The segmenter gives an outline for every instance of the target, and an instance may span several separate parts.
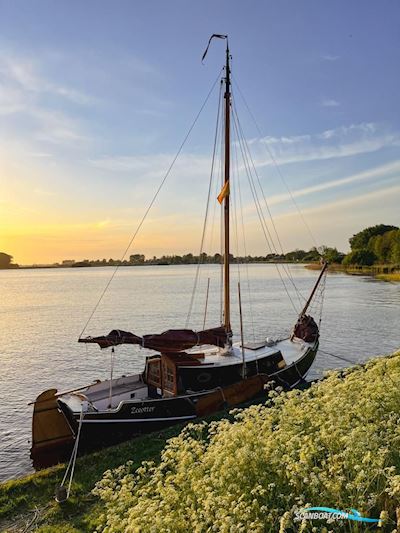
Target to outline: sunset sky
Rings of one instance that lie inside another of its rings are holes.
[[[318,244],[328,244],[346,251],[348,237],[366,226],[381,223],[399,225],[400,201],[400,30],[400,4],[397,0],[335,1],[188,1],[76,0],[0,0],[0,251],[9,253],[20,264],[56,262],[67,259],[120,258],[224,62],[224,43],[215,40],[203,66],[200,59],[211,33],[229,33],[233,61],[232,72],[261,128],[260,136],[237,92],[236,96],[242,123],[285,250],[313,247],[313,242],[267,153],[272,153]],[[208,186],[218,92],[214,92],[130,252],[149,256],[198,251]],[[268,254],[243,177],[248,253]]]

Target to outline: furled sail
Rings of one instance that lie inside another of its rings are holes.
[[[141,337],[129,332],[118,330],[112,330],[108,335],[102,336],[80,338],[78,342],[89,343],[97,343],[101,348],[105,348],[122,344],[137,344],[143,347],[165,353],[177,353],[191,348],[196,345],[202,345],[206,344],[224,347],[227,342],[228,336],[225,328],[221,326],[197,332],[188,329],[172,330],[168,330],[160,334],[152,334]]]

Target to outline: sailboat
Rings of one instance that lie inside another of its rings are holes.
[[[212,328],[195,331],[187,328],[170,330],[157,334],[139,336],[131,332],[115,329],[103,336],[80,336],[79,343],[97,343],[101,349],[113,349],[120,344],[137,345],[153,353],[146,357],[144,372],[96,382],[87,386],[59,392],[55,389],[46,390],[36,398],[33,411],[31,456],[35,467],[48,466],[68,457],[78,439],[80,452],[95,449],[203,416],[247,401],[263,394],[266,384],[271,382],[290,390],[303,382],[316,356],[319,339],[319,326],[307,311],[326,273],[327,265],[323,264],[317,280],[288,337],[274,340],[267,338],[263,341],[249,342],[244,339],[239,284],[240,340],[235,341],[231,326],[230,195],[231,169],[231,118],[232,108],[230,52],[226,35],[213,35],[208,44],[215,38],[225,39],[226,43],[224,74],[220,82],[224,89],[223,129],[224,155],[221,189],[218,200],[222,208],[223,231],[223,311],[221,323]]]

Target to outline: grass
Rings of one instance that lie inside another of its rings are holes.
[[[60,484],[65,471],[66,465],[58,465],[17,480],[11,480],[0,485],[0,531],[14,531],[23,530],[27,523],[35,518],[35,512],[37,508],[40,512],[35,520],[40,532],[54,531],[61,532],[94,531],[95,527],[96,517],[99,513],[99,504],[98,499],[91,495],[91,491],[106,469],[115,468],[131,459],[138,468],[142,461],[151,459],[156,460],[164,446],[167,439],[179,433],[183,426],[176,426],[159,433],[144,436],[122,444],[77,459],[74,479],[71,489],[70,499],[64,504],[58,504],[54,499],[55,488]]]
[[[375,277],[376,278],[380,280],[387,281],[400,281],[400,272],[392,272],[394,273],[382,274],[376,274]]]
[[[117,468],[129,461],[133,461],[133,468],[137,468],[145,461],[158,461],[168,439],[178,436],[185,424],[179,424],[165,430],[139,437],[127,442],[78,458],[69,500],[61,505],[54,500],[56,488],[60,485],[67,465],[62,464],[37,472],[19,479],[0,483],[0,532],[37,531],[41,533],[70,533],[95,531],[102,508],[98,498],[91,494],[92,489],[106,470]],[[203,419],[209,421],[231,416],[226,410]],[[250,405],[260,400],[245,404]]]

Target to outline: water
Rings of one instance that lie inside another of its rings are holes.
[[[109,350],[102,351],[95,345],[76,344],[77,339],[112,272],[112,268],[38,269],[15,271],[0,271],[1,319],[0,337],[1,357],[0,392],[0,481],[32,472],[29,456],[32,407],[27,405],[43,390],[54,387],[62,390],[91,383],[95,379],[103,379],[109,376]],[[370,278],[334,274],[328,275],[321,331],[321,350],[343,356],[355,362],[366,361],[370,356],[389,353],[400,347],[399,319],[400,299],[400,284],[386,283]],[[105,334],[115,327],[140,334],[161,332],[166,329],[185,327],[196,267],[188,266],[152,266],[120,268],[90,324],[84,334]],[[241,285],[246,338],[260,338],[285,334],[297,318],[274,265],[254,264],[241,268]],[[211,278],[206,327],[218,325],[220,311],[219,266],[210,264],[201,272],[189,326],[201,329],[203,325],[207,278]],[[137,347],[117,347],[114,376],[142,370],[146,352]],[[290,271],[301,293],[307,295],[319,273],[292,264]],[[344,366],[343,362],[320,351],[309,376],[314,379],[326,369]],[[237,314],[237,270],[234,266],[232,274],[232,314]],[[237,321],[233,317],[232,324],[234,331],[239,331]],[[292,300],[300,307],[292,290]],[[249,298],[247,278],[251,289]]]

